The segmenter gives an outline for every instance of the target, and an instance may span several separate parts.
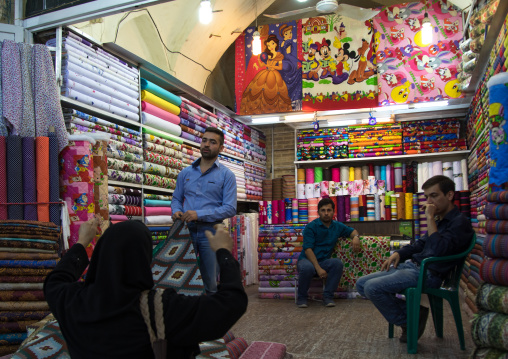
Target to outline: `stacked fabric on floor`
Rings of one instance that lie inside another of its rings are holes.
[[[141,77],[141,106],[142,110],[141,117],[142,123],[156,129],[173,135],[178,137],[181,133],[180,122],[180,112],[181,98],[153,83]]]
[[[348,158],[374,157],[397,155],[403,154],[402,145],[402,126],[397,124],[380,124],[378,125],[360,125],[348,126]]]
[[[131,220],[142,220],[142,211],[141,204],[142,198],[141,196],[142,192],[140,189],[136,189],[110,185],[108,188],[108,206],[110,219],[113,224],[124,221]]]
[[[285,198],[296,198],[295,176],[296,175],[283,175],[282,178],[283,182],[282,189],[282,197]]]
[[[245,171],[246,187],[247,199],[252,200],[262,200],[262,182],[266,176],[266,171],[264,167],[260,167],[245,161],[244,165]]]
[[[246,159],[264,166],[266,165],[266,136],[261,132],[246,125],[243,125],[243,138],[246,151],[245,154]]]
[[[460,286],[463,290],[465,295],[465,301],[463,307],[466,312],[471,318],[478,312],[478,308],[476,304],[476,297],[478,289],[484,282],[481,278],[480,273],[480,269],[485,256],[483,248],[485,237],[477,234],[475,246],[472,251],[469,257],[466,259],[461,277]]]
[[[283,194],[282,190],[283,184],[283,179],[281,178],[276,178],[272,179],[272,200],[279,200],[283,199]]]
[[[181,145],[182,157],[182,163],[183,167],[185,167],[189,166],[196,160],[201,157],[201,154],[199,149],[189,145],[183,144]]]
[[[143,185],[152,186],[168,189],[175,189],[176,185],[176,178],[183,167],[182,158],[182,143],[181,139],[155,131],[147,131],[144,127],[143,131],[144,143],[144,148],[143,177],[144,175]]]
[[[219,154],[218,158],[220,164],[225,166],[231,170],[234,174],[236,178],[237,192],[237,199],[241,200],[243,199],[247,199],[245,174],[244,163],[243,161],[240,161],[230,157],[224,156]]]
[[[300,161],[319,160],[332,159],[347,158],[348,152],[348,130],[346,126],[342,128],[323,128],[316,131],[314,130],[299,130],[297,134],[297,160]]]
[[[99,48],[94,46],[86,40],[70,32],[66,32],[62,44],[62,68],[63,82],[61,90],[62,95],[88,105],[134,121],[139,121],[139,94],[138,90],[139,70],[128,65],[116,57]],[[47,42],[46,46],[56,46],[56,38]]]
[[[403,144],[405,154],[411,154],[458,151],[467,150],[467,144],[465,139],[460,139],[460,123],[458,119],[440,119],[438,120],[408,121],[403,123]]]
[[[264,200],[271,201],[272,199],[272,180],[270,179],[263,179],[262,182],[262,199]]]
[[[97,133],[106,135],[110,138],[107,144],[107,159],[108,179],[116,181],[141,184],[142,180],[142,138],[140,132],[96,117],[74,109],[64,108],[64,117],[68,131],[71,135],[88,134],[95,134]]]
[[[489,194],[487,198],[488,202],[483,212],[487,218],[486,230],[487,234],[483,240],[482,250],[485,256],[480,268],[480,277],[484,282],[478,290],[475,303],[478,309],[478,315],[472,320],[472,335],[475,345],[479,348],[487,348],[503,352],[504,357],[508,355],[508,344],[505,339],[504,328],[508,327],[508,283],[508,248],[506,244],[508,240],[508,191],[497,191]]]
[[[147,226],[154,226],[158,227],[163,226],[169,226],[173,224],[172,216],[171,203],[172,196],[168,195],[152,194],[144,193],[144,200],[143,198],[145,216],[144,221]]]
[[[180,115],[181,119],[190,126],[185,125],[181,121],[180,125],[182,132],[180,136],[185,139],[199,144],[206,128],[210,126],[217,127],[218,120],[216,115],[212,113],[195,103],[183,97],[181,97],[182,102],[180,106]]]
[[[219,120],[217,124],[217,128],[221,129],[225,135],[224,147],[223,152],[224,153],[236,156],[242,158],[244,158],[246,150],[248,149],[247,146],[244,146],[242,135],[244,125],[239,122],[220,112],[217,115]],[[240,139],[240,144],[234,141],[233,142],[229,136],[225,134],[231,134],[235,136]]]
[[[55,267],[59,260],[58,252],[59,246],[60,228],[50,222],[19,220],[2,220],[0,224],[0,356],[15,352],[27,335],[26,327],[40,320],[49,314],[49,307],[44,299],[43,284],[45,277]]]

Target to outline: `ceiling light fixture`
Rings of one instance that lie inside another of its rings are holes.
[[[258,32],[257,21],[257,1],[255,0],[255,14],[256,26],[255,30],[253,34],[252,47],[252,54],[257,56],[257,55],[261,54],[261,42],[260,33]]]
[[[286,115],[285,118],[285,122],[295,122],[310,121],[314,119],[315,117],[315,113],[306,113],[308,114],[290,115]]]
[[[252,124],[270,124],[279,123],[279,117],[277,116],[274,116],[270,117],[264,117],[252,118]]]
[[[422,21],[421,40],[424,45],[427,45],[432,43],[433,39],[433,27],[431,23],[426,8],[425,16],[424,14],[424,18]]]
[[[343,126],[354,125],[358,124],[358,120],[340,120],[336,121],[328,121],[328,125],[331,126],[336,126],[340,127]]]
[[[437,107],[448,106],[448,101],[430,101],[432,102],[427,102],[417,103],[413,104],[413,108],[418,108]]]
[[[199,10],[199,19],[200,23],[207,25],[208,24],[212,21],[212,10],[211,1],[209,0],[201,0]]]

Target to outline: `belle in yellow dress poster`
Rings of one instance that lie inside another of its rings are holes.
[[[261,63],[266,63],[266,67],[261,69],[254,77],[243,92],[241,101],[239,114],[244,115],[263,114],[268,113],[287,112],[292,111],[292,104],[288,92],[288,88],[280,73],[283,67],[284,55],[279,50],[279,40],[276,35],[270,34],[264,42],[265,48],[264,52],[260,56]]]

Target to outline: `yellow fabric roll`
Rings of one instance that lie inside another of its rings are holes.
[[[305,169],[303,168],[298,168],[297,171],[297,177],[298,183],[305,183],[305,178],[306,174],[305,173]]]
[[[354,179],[356,180],[360,180],[364,179],[362,177],[362,168],[360,167],[355,167],[354,170]]]
[[[397,204],[397,219],[408,219],[406,218],[405,217],[406,212],[405,209],[405,197],[401,194],[400,193],[396,200]],[[412,207],[411,205],[411,209],[412,211]]]
[[[413,193],[405,193],[405,219],[413,219]]]
[[[145,90],[141,90],[141,99],[151,104],[171,113],[178,116],[180,113],[180,107],[177,106]]]
[[[354,181],[355,179],[354,167],[349,167],[349,181]]]

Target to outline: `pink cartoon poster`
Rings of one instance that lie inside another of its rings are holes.
[[[462,23],[461,12],[447,0],[424,0],[420,2],[406,3],[384,8],[374,19],[376,58],[378,74],[379,92],[379,106],[442,100],[463,97],[459,89],[459,82],[457,78],[457,67],[462,55],[459,49],[459,43],[462,38]],[[430,42],[424,42],[422,27],[426,10],[431,26],[432,37]]]

